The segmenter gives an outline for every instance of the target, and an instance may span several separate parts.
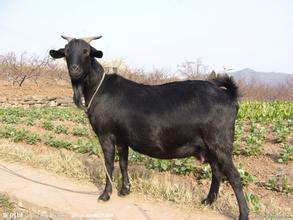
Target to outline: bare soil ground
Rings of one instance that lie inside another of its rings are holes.
[[[53,97],[72,96],[72,89],[70,83],[65,81],[58,81],[54,82],[52,81],[48,81],[42,82],[38,85],[32,82],[27,81],[29,82],[24,83],[21,87],[17,86],[12,86],[12,84],[13,83],[2,80],[0,80],[0,91],[1,97],[12,98],[19,98],[27,96],[40,96]]]

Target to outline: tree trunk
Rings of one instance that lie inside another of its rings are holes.
[[[22,79],[19,84],[19,86],[20,88],[27,77],[27,75],[25,75]]]

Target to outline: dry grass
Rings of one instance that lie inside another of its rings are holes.
[[[10,162],[22,162],[31,166],[36,167],[42,168],[52,172],[64,175],[75,178],[79,180],[89,180],[89,174],[86,169],[83,165],[78,155],[72,152],[64,150],[55,151],[51,151],[45,154],[41,154],[37,152],[26,146],[14,143],[2,142],[0,145],[0,159]]]
[[[218,200],[211,206],[204,206],[199,202],[207,195],[209,188],[210,180],[197,180],[192,176],[180,176],[174,175],[168,172],[161,173],[151,170],[146,169],[142,166],[133,165],[129,167],[129,171],[132,187],[132,191],[152,198],[161,201],[171,201],[182,207],[196,208],[201,210],[210,209],[218,211],[234,218],[238,217],[238,208],[234,194],[229,184],[227,183],[222,184]],[[32,146],[9,143],[10,142],[2,142],[0,145],[0,159],[12,162],[19,162],[36,167],[45,169],[52,172],[67,176],[79,181],[92,181],[101,189],[105,180],[105,176],[101,160],[94,156],[90,157],[69,151],[65,150],[35,150]],[[290,216],[291,209],[285,209],[279,206],[272,200],[270,205],[267,207],[261,204],[261,214],[269,216]],[[121,184],[121,178],[119,169],[116,164],[114,175],[114,186],[117,190]],[[254,191],[249,188],[245,188],[245,193]],[[258,214],[251,213],[251,216],[258,216]]]
[[[288,101],[292,101],[293,96],[292,95],[292,88],[293,86],[291,81],[291,83],[289,82],[276,86],[275,87],[264,84],[249,84],[245,82],[241,81],[238,81],[237,83],[239,87],[241,95],[241,99],[244,100],[255,101],[253,100],[262,101],[272,101],[279,100]]]

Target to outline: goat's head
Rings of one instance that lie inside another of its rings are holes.
[[[50,54],[54,59],[62,58],[66,59],[67,66],[71,80],[73,88],[74,94],[73,98],[75,103],[78,107],[82,107],[81,95],[83,97],[83,88],[84,84],[83,80],[91,70],[92,59],[97,58],[102,58],[104,52],[94,49],[89,43],[93,40],[101,38],[102,36],[91,37],[87,38],[77,39],[69,37],[61,36],[69,42],[65,46],[65,47],[58,50],[50,50]]]
[[[65,57],[66,60],[69,73],[72,80],[77,80],[83,78],[90,70],[91,61],[91,57],[102,58],[103,54],[103,52],[95,49],[89,43],[93,40],[101,38],[102,36],[93,37],[87,38],[77,39],[69,37],[62,36],[62,38],[66,39],[69,43],[65,45],[65,47],[58,50],[50,50],[50,55],[54,58],[56,59]]]

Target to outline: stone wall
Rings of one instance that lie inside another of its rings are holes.
[[[65,107],[69,106],[73,106],[73,101],[72,97],[53,97],[33,96],[29,96],[31,97],[11,98],[4,98],[0,97],[0,106],[5,107],[31,107],[36,106],[34,107],[49,106],[54,107],[58,106]]]

